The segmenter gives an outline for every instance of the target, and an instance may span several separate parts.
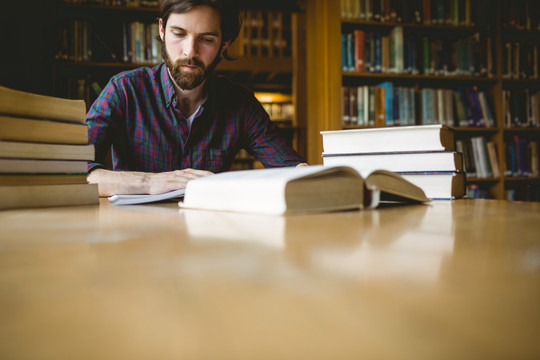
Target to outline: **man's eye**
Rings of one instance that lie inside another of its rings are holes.
[[[202,38],[202,41],[208,43],[212,43],[214,42],[214,38]]]
[[[172,33],[175,35],[173,36],[180,37],[184,37],[185,35],[186,34],[181,32]]]

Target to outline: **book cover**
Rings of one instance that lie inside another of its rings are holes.
[[[365,39],[365,35],[364,31],[355,28],[354,33],[355,55],[355,72],[365,72],[364,63],[364,53]]]
[[[31,142],[56,143],[61,144],[75,144],[84,145],[88,144],[88,129],[86,124],[68,123],[60,121],[51,121],[39,119],[22,118],[11,116],[6,116],[0,115],[0,138],[4,140]]]
[[[441,124],[423,125],[375,128],[322,131],[323,153],[330,154],[364,153],[381,152],[410,151],[455,151],[455,134],[453,129]]]
[[[6,141],[0,140],[0,157],[7,158],[32,159],[46,159],[69,160],[94,160],[94,145],[90,144],[86,145],[45,144],[41,143],[20,142]]]
[[[87,173],[73,174],[47,174],[29,173],[25,174],[15,173],[0,173],[0,185],[7,186],[34,185],[73,184],[87,184]]]
[[[388,152],[372,153],[350,154],[323,154],[323,164],[328,165],[335,166],[339,165],[350,166],[357,170],[361,175],[365,176],[375,170],[380,169],[396,172],[412,171],[417,172],[423,172],[436,171],[441,172],[464,171],[462,153],[451,151],[412,151],[410,152]]]
[[[87,161],[69,160],[45,160],[23,159],[18,159],[0,158],[0,173],[79,173],[87,173]]]
[[[0,203],[0,209],[32,208],[39,207],[67,206],[82,205],[93,205],[99,203],[98,188],[97,184],[56,184],[52,185],[31,185],[9,186],[0,186],[0,197],[2,200]]]
[[[342,32],[341,37],[341,59],[342,71],[344,72],[348,72],[348,47],[347,34]]]
[[[23,117],[46,119],[84,124],[86,115],[86,103],[82,100],[76,100],[42,95],[11,89],[0,85],[0,114],[5,114]]]
[[[378,93],[382,98],[382,106],[384,106],[384,111],[381,109],[379,113],[380,119],[384,126],[390,126],[394,125],[394,114],[393,116],[394,102],[393,98],[394,96],[394,88],[393,83],[389,81],[386,81],[376,86],[380,88],[384,89],[384,93]],[[384,113],[384,121],[382,121],[383,117]]]
[[[422,189],[428,198],[432,200],[451,200],[461,198],[466,195],[466,178],[464,172],[427,172],[423,173],[403,172],[398,173],[404,178]]]

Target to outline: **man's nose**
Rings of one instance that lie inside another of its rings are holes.
[[[183,55],[187,58],[192,58],[196,56],[198,52],[197,47],[197,43],[195,38],[189,37],[191,38],[186,39],[185,45],[183,49],[184,49],[184,53]]]

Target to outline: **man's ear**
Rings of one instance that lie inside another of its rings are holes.
[[[164,40],[164,36],[165,30],[163,26],[163,20],[161,17],[159,20],[159,35],[162,41]]]
[[[231,43],[231,41],[227,41],[222,43],[221,51],[222,55],[229,47]]]

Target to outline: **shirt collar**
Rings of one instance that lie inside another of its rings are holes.
[[[161,73],[160,75],[162,86],[164,93],[166,101],[167,107],[171,107],[173,102],[173,100],[176,96],[176,94],[174,86],[172,80],[171,80],[166,66],[164,62],[161,65]]]

